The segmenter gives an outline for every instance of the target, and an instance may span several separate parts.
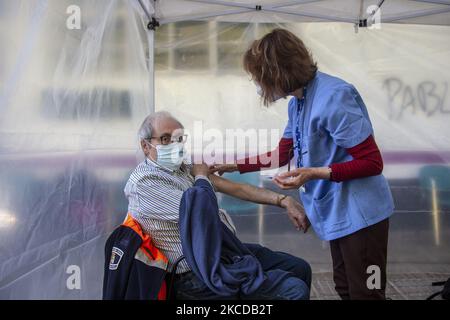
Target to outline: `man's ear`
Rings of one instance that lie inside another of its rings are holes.
[[[147,156],[150,150],[149,146],[148,145],[145,141],[146,140],[141,140],[140,142],[142,150],[146,156]]]

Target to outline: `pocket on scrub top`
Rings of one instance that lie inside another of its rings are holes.
[[[337,232],[343,230],[347,228],[351,225],[351,221],[349,218],[346,205],[342,202],[340,196],[342,187],[342,183],[338,183],[340,184],[335,184],[335,186],[321,198],[313,200],[314,208],[316,212],[323,224],[323,228],[325,233],[332,233]]]

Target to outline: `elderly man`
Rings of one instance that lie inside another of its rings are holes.
[[[275,205],[285,208],[291,220],[298,229],[302,228],[305,232],[309,225],[302,207],[293,198],[265,189],[245,184],[235,183],[210,173],[206,165],[191,165],[183,162],[184,143],[186,139],[182,124],[167,112],[158,112],[146,117],[139,130],[140,143],[146,157],[131,174],[124,191],[129,203],[129,212],[141,225],[144,231],[150,235],[155,246],[165,254],[169,262],[169,271],[175,262],[183,253],[178,224],[180,203],[183,193],[194,185],[198,179],[204,179],[213,185],[215,190],[241,199],[262,204]],[[258,260],[265,272],[278,269],[290,272],[290,276],[275,287],[270,293],[257,291],[245,299],[308,299],[311,280],[311,269],[306,261],[285,253],[272,251],[267,248],[254,244],[245,244]],[[177,267],[174,285],[177,299],[223,299],[224,297],[216,294],[200,279],[194,275],[186,261],[182,261]],[[221,221],[235,234],[235,227],[231,219],[224,210],[220,209],[218,213]],[[226,297],[232,299],[238,297]]]

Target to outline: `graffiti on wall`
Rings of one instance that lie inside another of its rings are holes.
[[[389,103],[389,118],[395,120],[400,120],[404,115],[408,114],[417,115],[421,113],[429,117],[443,115],[450,115],[450,105],[448,101],[446,101],[448,88],[448,82],[428,81],[429,80],[420,82],[416,85],[407,84],[399,78],[395,77],[391,77],[384,80],[382,88],[387,92]]]

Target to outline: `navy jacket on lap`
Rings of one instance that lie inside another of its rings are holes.
[[[196,276],[204,281],[207,286],[215,293],[224,296],[249,295],[256,291],[265,281],[270,281],[270,286],[274,286],[288,276],[287,272],[282,271],[272,272],[268,275],[264,273],[259,262],[247,248],[220,219],[218,213],[219,209],[216,196],[210,183],[204,179],[198,179],[193,186],[184,192],[180,205],[179,224],[183,253],[187,262]],[[266,283],[264,288],[268,288]]]

